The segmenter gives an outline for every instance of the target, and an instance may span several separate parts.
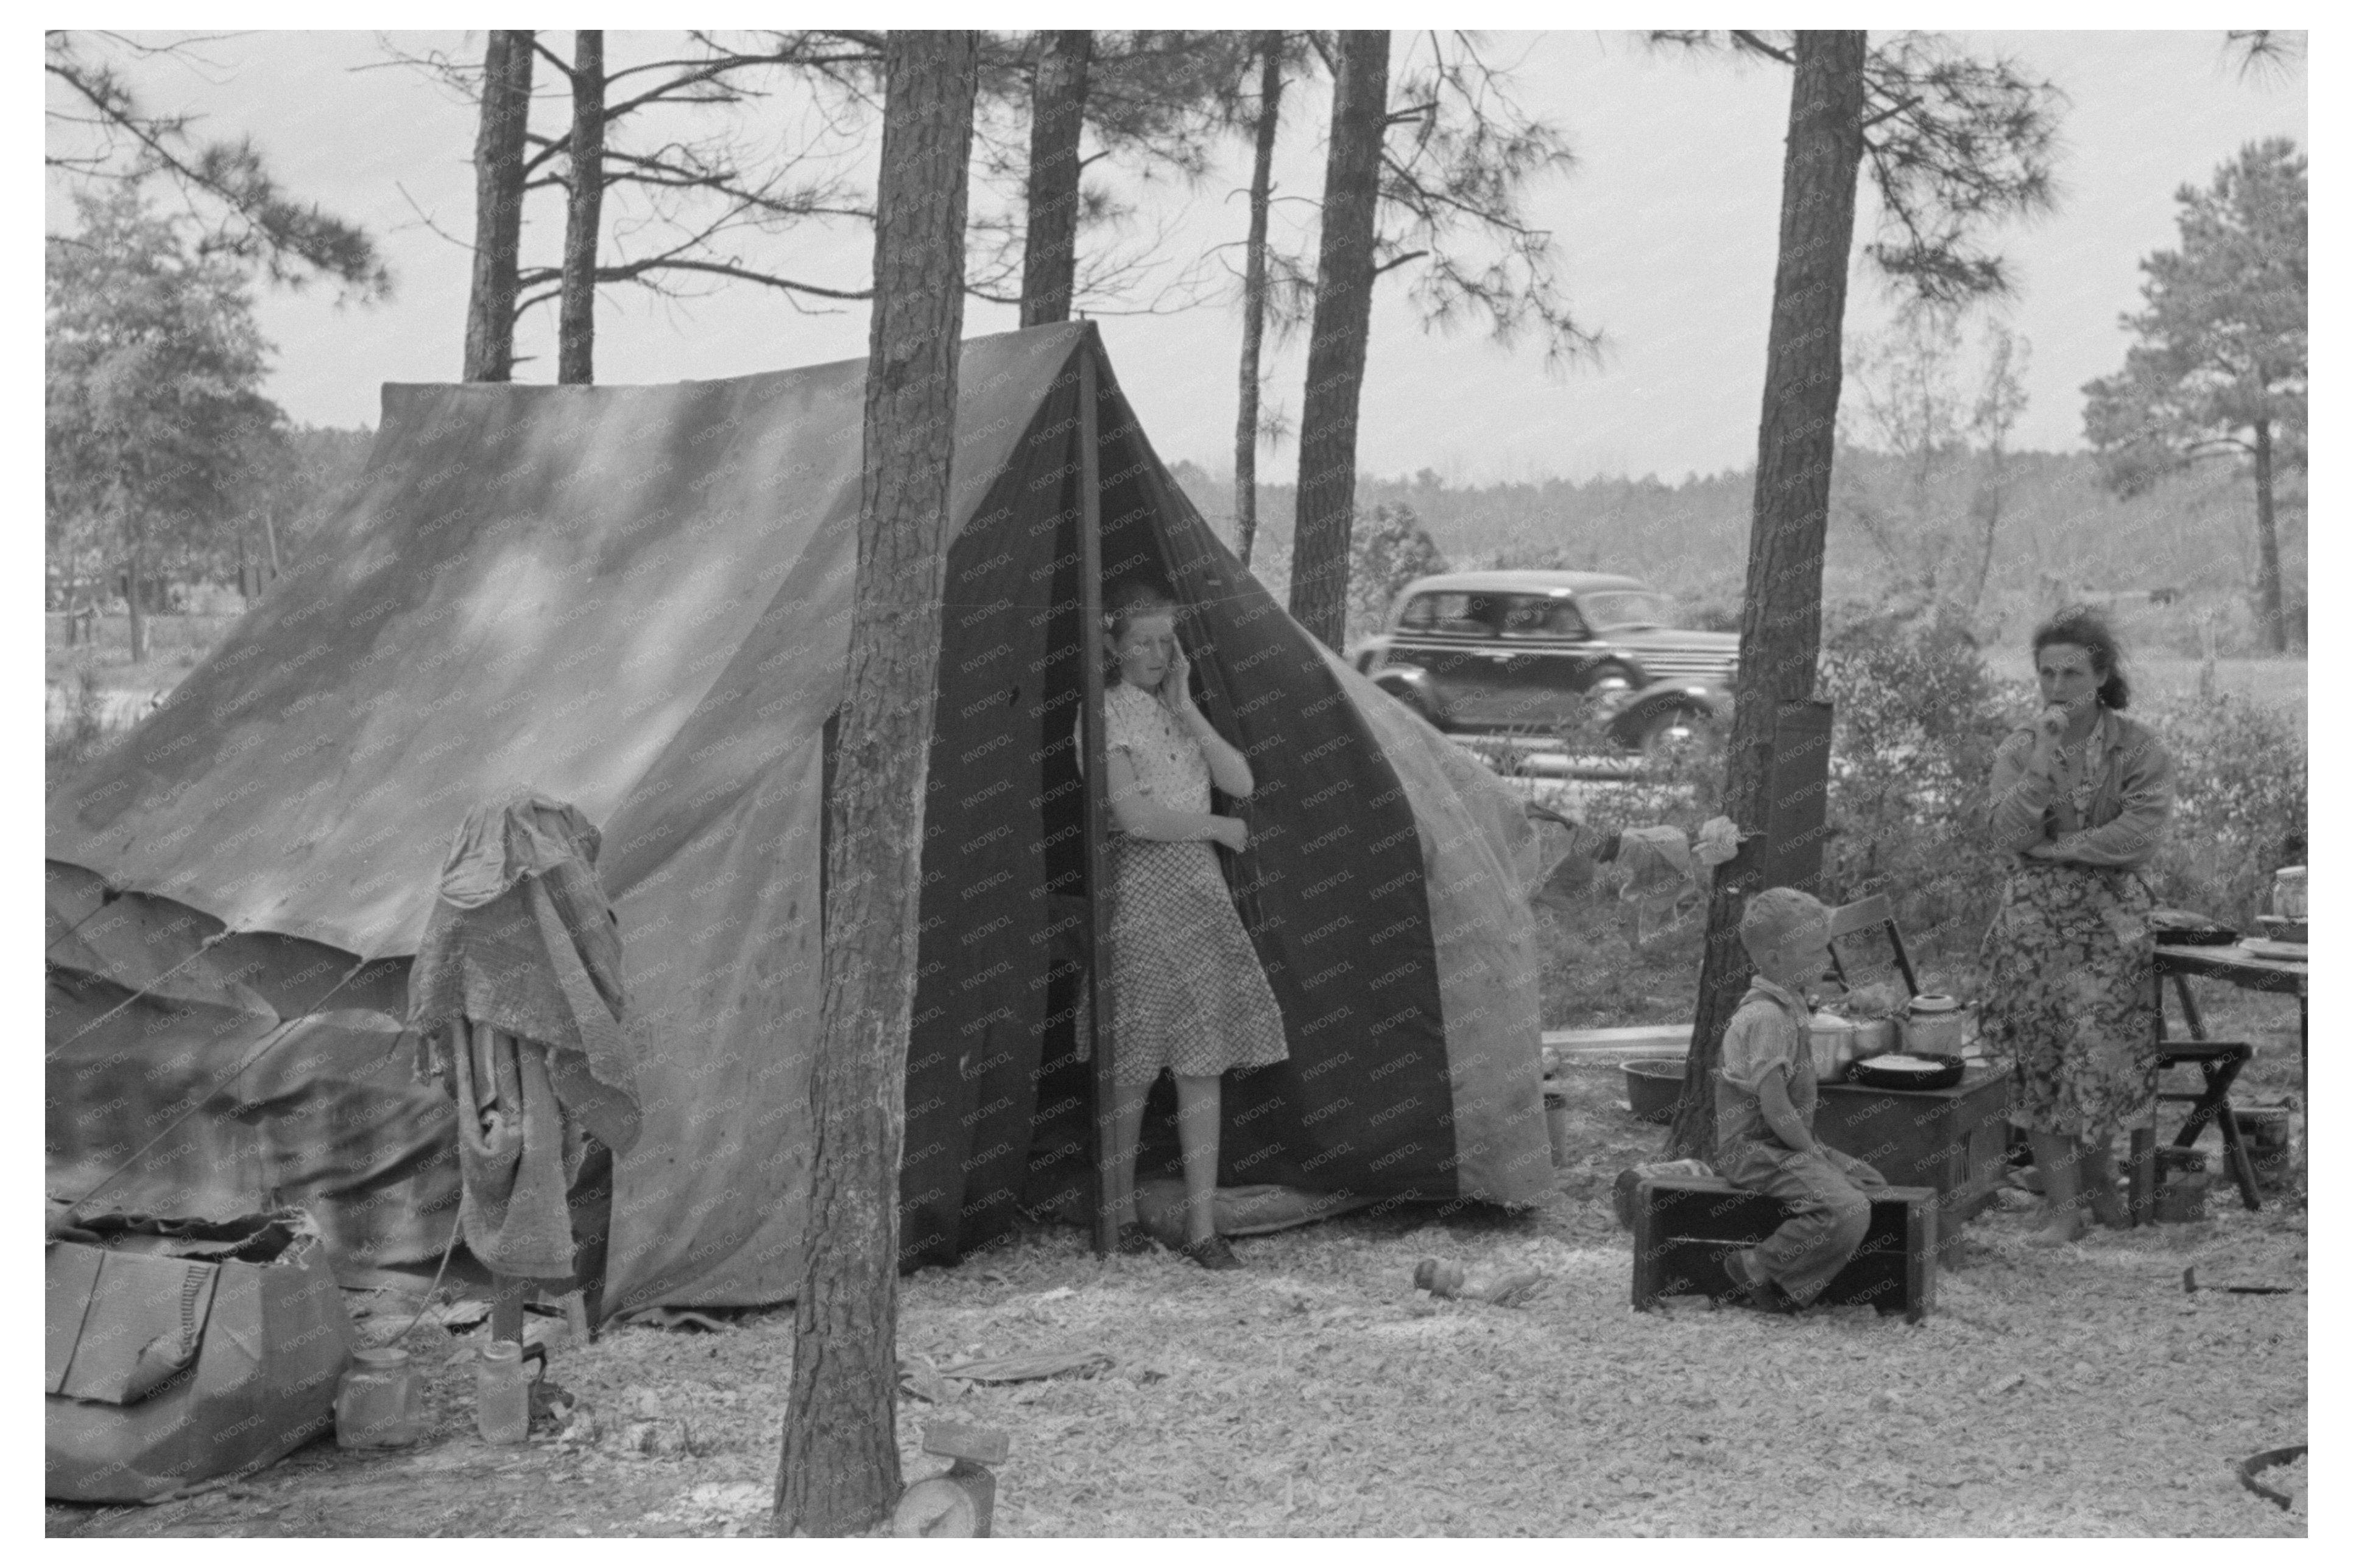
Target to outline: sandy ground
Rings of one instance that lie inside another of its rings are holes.
[[[917,1449],[927,1419],[980,1422],[1008,1432],[996,1522],[999,1535],[2302,1535],[2305,1518],[2246,1492],[2232,1472],[2238,1458],[2306,1438],[2306,1295],[2184,1294],[2181,1270],[2194,1261],[2201,1284],[2305,1284],[2306,1252],[2300,1199],[2250,1214],[2224,1196],[2203,1223],[2110,1235],[2054,1253],[2022,1247],[2029,1215],[1990,1212],[1968,1228],[1967,1267],[1941,1277],[1939,1310],[1916,1328],[1859,1308],[1770,1320],[1684,1298],[1648,1314],[1629,1308],[1630,1246],[1609,1211],[1610,1177],[1655,1148],[1657,1131],[1624,1112],[1614,1068],[1571,1067],[1579,1151],[1551,1200],[1531,1211],[1397,1209],[1237,1243],[1245,1271],[1210,1276],[1173,1257],[1096,1261],[1074,1230],[1047,1230],[903,1282],[901,1351],[934,1356],[1099,1350],[1113,1363],[1096,1376],[965,1388],[946,1406],[902,1402],[902,1447],[909,1480],[944,1468]],[[790,1310],[738,1313],[712,1332],[628,1326],[555,1351],[550,1373],[587,1412],[516,1448],[491,1448],[471,1433],[464,1342],[427,1325],[407,1342],[434,1371],[437,1432],[416,1450],[369,1456],[318,1444],[237,1485],[154,1508],[48,1507],[48,1534],[121,1536],[704,1536],[765,1533],[791,1352]],[[1430,1300],[1410,1287],[1423,1256],[1546,1271],[1546,1288],[1522,1308]]]

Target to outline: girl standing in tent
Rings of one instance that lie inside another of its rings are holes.
[[[1110,972],[1115,985],[1113,1167],[1121,1251],[1149,1248],[1135,1219],[1134,1173],[1147,1093],[1164,1067],[1175,1076],[1186,1199],[1186,1256],[1209,1269],[1240,1267],[1213,1219],[1221,1114],[1220,1075],[1229,1068],[1266,1066],[1288,1058],[1277,1003],[1235,910],[1212,843],[1240,852],[1247,839],[1242,820],[1211,814],[1211,782],[1231,799],[1250,796],[1254,786],[1248,763],[1196,707],[1189,686],[1189,662],[1176,639],[1174,603],[1153,587],[1135,585],[1118,593],[1107,622],[1106,648],[1117,666],[1117,679],[1106,684],[1103,716],[1107,802],[1113,825]]]

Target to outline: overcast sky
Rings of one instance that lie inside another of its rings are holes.
[[[1607,344],[1600,364],[1548,373],[1537,350],[1422,331],[1396,274],[1380,285],[1364,398],[1359,464],[1385,476],[1430,467],[1457,482],[1653,472],[1669,480],[1753,461],[1789,82],[1781,68],[1655,54],[1624,34],[1493,35],[1489,58],[1515,62],[1525,104],[1566,132],[1578,163],[1533,192],[1531,213],[1556,234],[1572,309]],[[375,232],[398,280],[389,304],[339,308],[326,290],[264,295],[259,314],[280,352],[269,391],[301,424],[374,425],[383,382],[454,380],[459,368],[472,216],[472,108],[413,70],[389,66],[376,34],[252,33],[206,45],[202,66],[165,61],[139,66],[133,79],[154,107],[199,112],[210,134],[250,133],[287,186]],[[2021,284],[2002,313],[2031,342],[2031,402],[2016,442],[2051,449],[2080,446],[2081,384],[2117,367],[2126,342],[2116,319],[2137,303],[2137,258],[2175,240],[2173,194],[2263,135],[2307,136],[2306,77],[2243,81],[2223,58],[2218,31],[1965,35],[1973,48],[2009,53],[2066,92],[2057,212],[1999,237]],[[661,303],[617,288],[599,302],[597,379],[648,383],[730,375],[864,354],[864,309],[812,317],[749,285],[695,301]],[[1102,317],[1112,360],[1163,457],[1230,468],[1238,312],[1223,299],[1177,314]],[[1148,196],[1167,273],[1243,233],[1245,150],[1238,143],[1224,166],[1198,187],[1158,186]],[[871,233],[848,226],[764,239],[762,255],[813,281],[860,288],[871,258]],[[1320,183],[1325,95],[1313,89],[1288,98],[1280,193],[1311,196]],[[1270,363],[1269,402],[1296,414],[1304,350],[1294,344]],[[560,195],[546,196],[526,236],[526,261],[552,264],[560,235]],[[552,309],[524,332],[525,380],[553,380]],[[1883,323],[1886,303],[1859,271],[1849,335]],[[479,58],[482,35],[418,34],[390,41]],[[967,334],[1010,329],[1011,310],[974,302]],[[558,86],[542,68],[538,125],[561,124]],[[1261,457],[1262,477],[1287,479],[1296,454],[1288,446]],[[641,58],[659,38],[614,35],[615,59]]]

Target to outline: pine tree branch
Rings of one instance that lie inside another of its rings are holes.
[[[121,174],[102,174],[114,161],[106,148],[81,156],[45,154],[45,165],[78,175],[133,183],[148,173],[162,173],[185,192],[206,197],[227,209],[229,226],[209,226],[212,247],[263,265],[273,282],[300,289],[312,273],[332,278],[353,297],[370,301],[391,294],[391,274],[365,231],[288,195],[269,174],[251,141],[191,142],[191,116],[149,112],[111,67],[89,63],[77,51],[77,35],[52,30],[46,37],[44,73],[80,99],[87,115],[52,113],[50,118],[97,129],[104,137],[127,137],[134,152]],[[120,35],[103,36],[142,57],[179,54],[206,37],[149,47]]]

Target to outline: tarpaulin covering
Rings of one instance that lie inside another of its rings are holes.
[[[315,954],[406,978],[452,832],[470,807],[525,784],[575,805],[603,834],[596,875],[617,914],[643,1131],[617,1165],[607,1304],[773,1302],[797,1289],[807,1182],[809,1053],[817,1040],[828,720],[841,700],[854,572],[864,361],[668,387],[389,386],[371,467],[351,506],[158,712],[50,798],[52,965],[136,987],[176,959],[169,944],[117,963],[80,955],[74,923],[105,921],[107,889],[195,912],[185,947],[213,938],[280,1019],[316,1005]],[[903,1261],[946,1261],[1014,1221],[1039,1125],[1067,1109],[1070,1075],[1041,1071],[1072,1026],[1049,1014],[1051,910],[1083,889],[1080,784],[1069,737],[1094,630],[1080,626],[1080,355],[1095,360],[1105,582],[1150,576],[1176,593],[1209,717],[1251,757],[1250,848],[1229,864],[1240,906],[1282,1010],[1291,1061],[1232,1079],[1222,1179],[1385,1196],[1533,1201],[1551,1182],[1540,1100],[1525,824],[1516,797],[1315,643],[1226,551],[1153,455],[1085,322],[969,341],[962,358],[946,598],[930,771],[902,1187]],[[100,1173],[81,1087],[62,1089],[52,1062],[51,1165]],[[448,1127],[397,1129],[384,1158],[430,1160],[447,1149]],[[218,1057],[248,1037],[208,1015],[206,1050]],[[437,1229],[417,1213],[375,1223],[416,1240]]]

